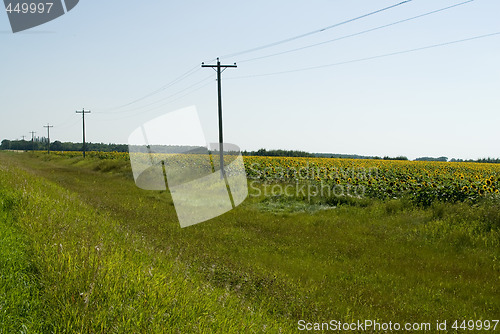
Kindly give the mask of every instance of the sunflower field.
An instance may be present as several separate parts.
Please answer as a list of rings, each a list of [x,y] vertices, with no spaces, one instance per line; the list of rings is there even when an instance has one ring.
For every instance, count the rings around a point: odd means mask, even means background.
[[[492,164],[410,161],[315,158],[249,157],[245,157],[245,163],[248,177],[266,182],[306,182],[315,184],[322,187],[354,189],[353,195],[384,199],[408,196],[418,203],[426,206],[437,200],[448,202],[467,201],[475,202],[482,196],[498,196],[500,185],[500,165]]]
[[[495,164],[464,162],[440,162],[352,159],[280,157],[267,157],[245,156],[244,160],[247,176],[250,182],[273,183],[305,183],[314,185],[321,189],[330,189],[329,194],[341,193],[356,197],[363,197],[385,199],[408,197],[418,204],[427,206],[435,201],[452,202],[468,201],[472,203],[483,197],[490,196],[499,196],[500,182],[500,165]],[[87,152],[87,157],[96,159],[120,161],[129,161],[129,154],[118,152]],[[184,167],[189,168],[196,164],[199,159],[206,160],[203,154],[184,154],[185,159],[176,158],[176,163],[181,163],[185,160]],[[80,157],[82,152],[53,152],[54,154],[67,157]],[[227,164],[234,159],[234,156],[225,156]],[[347,190],[339,193],[339,189]],[[154,160],[162,159],[157,156]],[[216,158],[210,160],[217,162]]]

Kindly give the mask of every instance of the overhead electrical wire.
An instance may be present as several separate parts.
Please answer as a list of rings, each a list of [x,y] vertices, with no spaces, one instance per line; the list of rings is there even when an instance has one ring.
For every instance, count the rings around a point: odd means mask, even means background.
[[[209,79],[213,78],[213,75],[209,75],[189,86],[185,88],[167,96],[155,101],[145,105],[126,110],[110,111],[96,112],[96,114],[110,114],[125,113],[129,112],[148,107],[150,106],[166,100],[184,92],[203,82],[207,81]]]
[[[111,111],[96,112],[96,114],[107,114],[126,113],[137,110],[142,110],[145,108],[171,98],[194,87],[212,77],[207,77],[175,93],[161,99],[145,105],[122,111],[118,110],[139,102],[159,93],[189,77],[198,72],[201,68],[198,64],[178,77],[159,88],[141,97],[123,105],[107,110],[117,110]],[[347,20],[322,28],[261,46],[222,56],[223,58],[233,57],[261,50],[279,45],[332,29],[339,26],[343,25],[392,9],[413,1],[414,0],[405,0],[393,5]],[[473,2],[474,0],[469,0],[457,4],[439,9],[406,19],[398,21],[334,39],[293,49],[240,61],[240,63],[253,61],[289,53],[356,36],[402,23],[413,20]],[[285,71],[228,78],[226,79],[235,79],[275,75],[301,71],[311,70],[320,68],[365,61],[378,58],[387,57],[399,54],[417,51],[466,41],[473,39],[488,37],[497,34],[497,33],[451,42],[438,44],[430,46],[369,57],[342,62]],[[209,83],[178,97],[182,98],[195,92],[209,84]],[[145,112],[157,109],[165,105],[165,104],[148,109]],[[179,99],[172,100],[166,104],[169,104]]]
[[[486,34],[458,40],[447,42],[416,48],[400,51],[385,54],[362,58],[346,61],[329,64],[307,67],[290,70],[275,72],[260,74],[243,76],[226,78],[226,80],[259,77],[277,75],[311,70],[342,65],[365,61],[382,58],[413,52],[434,48],[441,47],[449,45],[456,44],[479,39],[500,35],[500,32],[496,32],[494,33]]]
[[[158,106],[144,110],[140,110],[142,111],[137,113],[127,115],[117,118],[109,119],[109,121],[113,121],[125,119],[133,117],[138,115],[139,114],[143,114],[164,107],[173,103],[200,90],[213,83],[213,80],[201,86],[191,90],[184,94],[168,102]]]
[[[156,90],[149,93],[137,99],[123,105],[121,105],[111,109],[109,110],[113,110],[125,107],[134,104],[163,91],[167,88],[185,79],[200,70],[200,66],[196,64],[196,66],[185,72],[185,73],[173,80],[161,87]]]
[[[80,118],[77,117],[75,121],[74,113],[71,117],[66,119],[65,121],[58,124],[54,125],[54,127],[59,128],[63,127],[66,128],[70,127],[74,125],[78,122],[80,122]],[[72,123],[68,125],[67,125],[68,123]]]
[[[413,1],[414,0],[408,0],[374,11],[354,18],[319,29],[309,32],[288,38],[278,41],[242,51],[224,55],[219,58],[226,58],[238,56],[244,54],[253,52],[272,47],[289,42],[299,39],[328,30],[333,28],[365,18],[394,8]]]
[[[352,34],[347,35],[333,39],[292,49],[284,51],[262,56],[252,58],[238,61],[238,63],[243,63],[267,58],[285,54],[302,50],[318,46],[353,37],[357,36],[378,30],[413,20],[417,19],[437,13],[470,3],[476,0],[469,0],[450,6],[446,7],[432,11],[416,16],[380,26],[359,32]]]
[[[328,30],[363,18],[377,14],[402,5],[414,1],[412,0],[405,0],[393,5],[379,9],[375,11],[338,23],[319,29],[299,35],[289,38],[254,48],[231,54],[222,56],[223,57],[230,57],[260,50],[285,43],[302,38]],[[144,100],[163,91],[185,79],[200,70],[200,66],[196,65],[177,78],[173,80],[161,87],[143,96],[128,103],[109,109],[107,110],[115,110],[123,108]]]

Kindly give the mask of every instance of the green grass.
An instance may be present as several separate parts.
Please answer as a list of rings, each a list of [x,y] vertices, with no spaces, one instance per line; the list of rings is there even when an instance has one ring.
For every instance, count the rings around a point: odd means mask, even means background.
[[[36,267],[30,257],[30,251],[25,237],[22,232],[16,227],[11,214],[17,205],[17,196],[10,191],[0,188],[0,333],[15,333],[27,331],[32,328],[33,323],[39,321],[41,303],[39,293],[39,288],[36,277]],[[41,319],[41,325],[43,325],[43,319]]]
[[[30,258],[37,274],[33,279],[39,287],[39,313],[33,314],[27,309],[27,316],[32,316],[29,332],[104,333],[189,333],[193,332],[212,333],[261,332],[263,328],[276,332],[290,328],[291,324],[281,323],[279,318],[272,318],[266,310],[264,303],[252,304],[229,293],[227,289],[211,286],[185,264],[161,250],[155,249],[143,235],[125,228],[106,213],[97,211],[80,199],[78,195],[70,192],[53,183],[31,175],[9,164],[0,178],[1,185],[22,187],[16,223],[28,241],[29,249],[19,249],[16,244],[4,242],[5,252],[18,253],[9,263],[16,267],[4,269],[18,276],[18,267],[26,266],[20,259],[27,259],[28,251],[32,254]],[[17,331],[16,324],[24,321],[24,313],[11,308],[5,311],[8,319],[6,333]],[[32,291],[20,288],[11,294],[11,300],[16,300],[22,308],[24,303],[31,303],[31,298],[25,296]],[[10,285],[20,284],[18,279]],[[2,167],[6,167],[6,159]]]
[[[26,312],[34,332],[173,333],[191,333],[296,332],[298,320],[314,321],[375,319],[396,322],[430,322],[460,319],[493,319],[500,314],[498,287],[500,276],[500,208],[497,200],[485,201],[473,206],[466,204],[437,204],[427,208],[418,207],[403,199],[386,201],[327,198],[315,199],[310,203],[301,198],[252,196],[236,209],[204,223],[180,229],[169,192],[146,191],[136,188],[126,164],[107,160],[38,156],[0,153],[0,189],[16,189],[14,196],[18,202],[11,210],[15,213],[9,220],[15,234],[23,237],[20,255],[30,262],[15,260],[30,276],[34,307]],[[22,312],[11,312],[12,319],[23,319]],[[10,252],[16,246],[5,246],[2,252]]]

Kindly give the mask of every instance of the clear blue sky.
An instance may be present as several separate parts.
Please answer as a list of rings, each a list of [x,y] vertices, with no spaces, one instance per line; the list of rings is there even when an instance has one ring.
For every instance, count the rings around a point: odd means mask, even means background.
[[[445,0],[415,0],[395,8],[357,21],[257,52],[221,59],[223,63],[238,63],[238,69],[229,69],[223,73],[223,86],[225,141],[234,143],[247,150],[282,148],[318,152],[349,153],[366,155],[441,156],[461,158],[500,157],[500,35],[393,56],[306,71],[267,76],[249,76],[342,62],[417,48],[500,32],[500,2],[496,0],[479,0],[445,11],[375,31],[299,51],[252,61],[245,60],[333,39],[415,16],[461,2]],[[116,108],[149,94],[205,61],[317,30],[400,2],[387,0],[237,1],[181,1],[129,2],[110,0],[103,2],[81,0],[79,5],[65,15],[51,22],[22,33],[11,34],[6,12],[0,12],[1,73],[0,88],[0,138],[16,139],[33,131],[45,136],[47,123],[53,124],[51,140],[81,141],[81,118],[74,110],[85,108],[93,112],[86,117],[88,141],[126,143],[128,136],[137,126],[164,113],[192,105],[197,106],[208,141],[217,141],[217,107],[215,73],[212,69],[201,68],[185,79],[145,99],[125,107]]]

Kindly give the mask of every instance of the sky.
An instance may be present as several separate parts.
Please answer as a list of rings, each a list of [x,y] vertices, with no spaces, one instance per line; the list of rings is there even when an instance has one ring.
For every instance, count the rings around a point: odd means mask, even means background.
[[[223,64],[237,63],[238,68],[229,68],[222,73],[224,141],[238,145],[242,150],[283,149],[378,156],[439,157],[470,159],[500,156],[500,34],[451,44],[447,43],[500,32],[500,2],[496,0],[475,0],[432,14],[374,30],[380,27],[464,2],[445,0],[413,0],[390,9],[336,26],[332,26],[396,4],[403,0],[222,1],[158,1],[142,2],[82,0],[73,10],[49,23],[13,35],[6,12],[0,11],[1,74],[0,81],[0,139],[31,138],[30,131],[36,131],[36,136],[45,136],[47,123],[51,124],[51,140],[82,142],[82,120],[75,110],[91,110],[86,116],[86,140],[92,142],[125,143],[136,128],[152,119],[186,107],[196,106],[208,142],[218,142],[216,73],[210,68],[201,68],[201,63],[212,64],[218,56]],[[251,52],[241,52],[298,37],[302,37]],[[323,44],[292,52],[285,52],[319,43]]]

